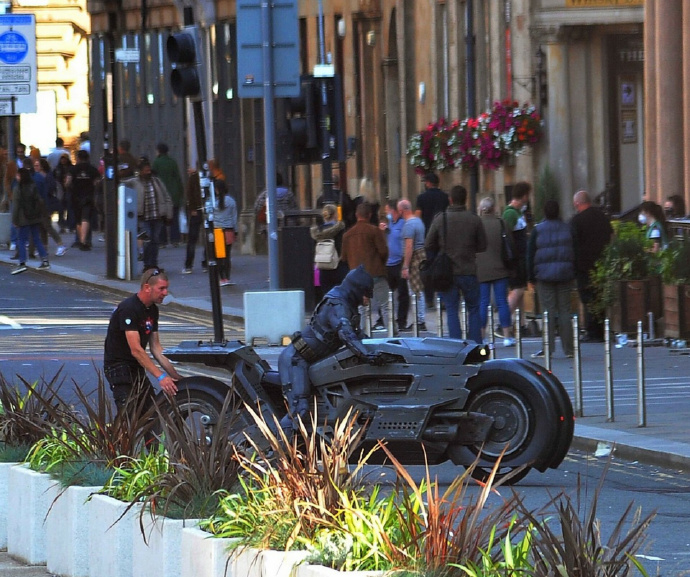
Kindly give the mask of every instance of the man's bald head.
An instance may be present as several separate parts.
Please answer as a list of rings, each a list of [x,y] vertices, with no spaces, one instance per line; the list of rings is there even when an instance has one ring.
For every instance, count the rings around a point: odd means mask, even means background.
[[[584,190],[580,190],[575,193],[573,197],[573,205],[576,211],[579,212],[588,208],[591,206],[591,198],[588,192]]]
[[[412,209],[410,201],[406,199],[403,199],[398,202],[397,206],[397,210],[401,213],[410,212]]]

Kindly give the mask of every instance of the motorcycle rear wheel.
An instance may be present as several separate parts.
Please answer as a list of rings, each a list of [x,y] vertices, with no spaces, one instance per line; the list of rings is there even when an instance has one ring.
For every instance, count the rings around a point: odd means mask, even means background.
[[[538,378],[532,378],[527,374],[500,367],[490,369],[486,367],[466,384],[472,392],[464,408],[469,411],[491,415],[494,419],[494,423],[485,442],[466,446],[449,447],[448,454],[452,461],[469,467],[474,460],[479,461],[471,471],[472,476],[483,481],[487,480],[496,462],[500,461],[494,481],[500,480],[505,484],[515,484],[529,473],[532,463],[539,462],[557,433],[555,412],[551,396]]]
[[[508,461],[511,455],[521,452],[531,435],[531,428],[530,409],[524,397],[515,391],[504,387],[496,386],[480,390],[471,398],[467,407],[469,411],[483,413],[494,417],[495,421],[489,437],[483,445],[471,448],[480,458],[495,461],[499,459],[502,450],[506,449],[503,459]],[[530,467],[524,466],[506,466],[500,465],[495,476],[495,481],[502,480],[504,484],[514,484],[523,479],[530,471]],[[482,481],[487,481],[493,468],[477,464],[471,471],[472,477]]]

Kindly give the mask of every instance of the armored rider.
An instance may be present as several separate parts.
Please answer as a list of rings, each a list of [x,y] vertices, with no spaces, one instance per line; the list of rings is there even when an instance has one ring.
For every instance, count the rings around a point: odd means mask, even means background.
[[[364,304],[373,294],[373,280],[362,265],[349,272],[341,284],[330,290],[316,307],[309,323],[302,332],[298,332],[293,335],[292,342],[280,355],[278,366],[284,394],[287,400],[289,413],[281,420],[281,426],[288,436],[293,432],[293,420],[298,416],[305,420],[310,408],[311,387],[308,372],[310,365],[334,353],[344,345],[359,358],[371,364],[378,365],[384,362],[381,354],[368,351],[361,341],[363,334],[359,331],[360,319],[358,306]]]

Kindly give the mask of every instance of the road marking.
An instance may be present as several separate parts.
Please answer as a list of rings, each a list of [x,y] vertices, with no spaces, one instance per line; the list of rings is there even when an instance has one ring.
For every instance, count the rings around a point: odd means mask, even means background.
[[[0,323],[1,323],[9,326],[6,328],[17,329],[21,329],[22,325],[19,323],[8,317],[4,315],[0,315]]]

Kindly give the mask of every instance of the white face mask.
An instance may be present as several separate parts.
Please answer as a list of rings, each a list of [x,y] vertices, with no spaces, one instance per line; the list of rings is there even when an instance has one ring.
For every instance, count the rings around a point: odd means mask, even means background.
[[[647,218],[645,214],[641,213],[638,216],[638,222],[643,225],[646,224],[647,220]]]

